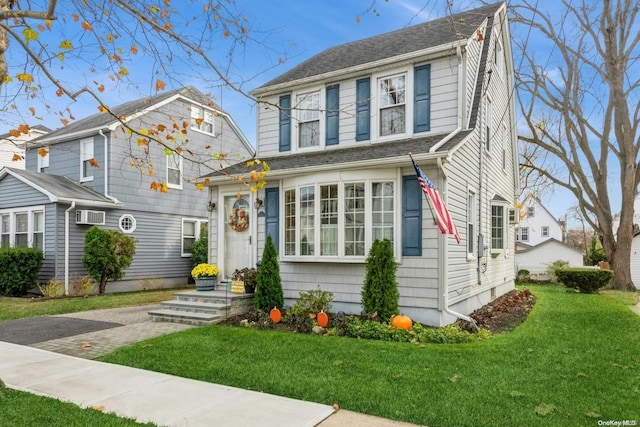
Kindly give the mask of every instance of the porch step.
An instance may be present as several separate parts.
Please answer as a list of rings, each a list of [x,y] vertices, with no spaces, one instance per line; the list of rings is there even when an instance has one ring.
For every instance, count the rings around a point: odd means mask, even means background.
[[[162,322],[160,321],[189,324],[199,326],[220,322],[226,317],[249,312],[253,307],[253,295],[239,294],[232,293],[223,288],[212,291],[200,291],[192,290],[176,293],[173,300],[162,302],[160,309],[147,312],[153,322]]]
[[[152,321],[157,322],[157,321],[179,323],[200,326],[210,325],[211,324],[220,322],[222,320],[220,314],[196,312],[186,312],[168,309],[161,309],[148,312]]]

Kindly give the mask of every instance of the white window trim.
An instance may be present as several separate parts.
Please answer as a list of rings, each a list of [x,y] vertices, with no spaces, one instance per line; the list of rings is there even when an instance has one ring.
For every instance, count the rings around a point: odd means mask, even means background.
[[[181,220],[181,232],[180,237],[181,257],[190,257],[192,256],[191,252],[185,252],[184,244],[185,230],[185,222],[195,222],[195,240],[198,240],[201,234],[202,224],[208,223],[208,219],[188,217],[183,217]]]
[[[88,160],[93,159],[95,154],[95,146],[93,138],[86,138],[81,140],[80,141],[80,182],[92,181],[94,178],[93,174],[90,176],[84,176],[84,162]],[[89,143],[91,147],[90,158],[88,155],[86,148]]]
[[[282,197],[280,209],[280,235],[279,239],[281,248],[279,248],[280,258],[285,261],[296,262],[364,263],[373,242],[372,223],[372,211],[371,188],[372,183],[387,182],[394,182],[394,233],[393,244],[396,261],[400,261],[399,254],[401,254],[401,213],[399,208],[401,201],[401,186],[402,178],[400,169],[397,170],[385,170],[373,172],[336,172],[284,180],[281,185],[281,191]],[[299,221],[300,208],[299,188],[315,186],[316,201],[315,205],[314,244],[315,252],[314,256],[284,255],[285,235],[285,225],[284,192],[296,189],[296,217]],[[344,184],[365,182],[365,250],[363,256],[344,256]],[[338,239],[338,256],[319,256],[320,246],[320,186],[338,184],[338,226],[339,230]],[[296,252],[299,251],[300,235],[299,222],[297,222],[295,232]]]
[[[380,73],[372,75],[370,89],[371,112],[370,136],[371,140],[383,142],[396,139],[402,139],[413,135],[414,93],[414,65],[410,69],[404,68],[390,72]],[[380,81],[383,79],[397,76],[404,75],[405,79],[405,132],[381,137],[380,133]],[[415,64],[416,67],[421,64]]]
[[[291,105],[292,105],[290,117],[291,123],[291,152],[297,152],[316,151],[323,150],[326,146],[326,87],[313,87],[303,91],[291,93]],[[300,98],[314,93],[318,93],[319,99],[319,141],[318,145],[306,147],[300,147],[299,135],[301,119],[304,111],[299,109],[298,102]]]
[[[205,112],[211,113],[211,123],[210,121],[212,131],[210,132],[202,129],[202,124],[200,125],[194,124],[192,121],[190,124],[190,128],[195,131],[208,135],[217,136],[215,124],[216,120],[215,119],[218,113],[215,110],[199,104],[192,103],[190,107],[191,109],[191,119],[195,118],[193,114],[194,109],[197,109],[201,115],[202,120],[203,118],[203,123],[209,123],[205,121]]]
[[[46,215],[45,207],[41,205],[23,208],[7,209],[0,210],[0,215],[9,215],[9,245],[14,248],[15,244],[16,230],[16,222],[15,218],[16,214],[27,214],[27,247],[33,247],[33,238],[35,230],[34,217],[34,213],[41,212],[43,213],[43,253],[46,246]],[[0,228],[0,235],[3,234]]]
[[[118,219],[118,224],[120,231],[126,234],[130,234],[134,232],[137,226],[137,222],[134,216],[130,214],[124,214]],[[127,229],[128,228],[123,227],[123,222],[126,218],[127,219],[131,221],[131,228]]]
[[[490,231],[491,255],[493,256],[502,255],[507,256],[508,252],[509,233],[508,220],[508,205],[506,202],[498,201],[492,201],[490,205],[491,209],[490,216]],[[502,222],[503,242],[503,248],[493,248],[493,206],[499,206],[503,208]]]
[[[174,189],[183,189],[183,185],[184,179],[183,180],[184,172],[184,165],[183,158],[181,155],[172,152],[172,153],[166,156],[166,171],[165,171],[167,179],[167,187]],[[174,168],[170,168],[170,163],[176,156],[180,162],[178,166],[180,175],[180,183],[178,184],[173,183],[169,182],[169,169],[176,169]]]
[[[541,237],[549,237],[550,233],[550,227],[548,226],[541,226]]]
[[[529,227],[517,227],[516,231],[517,235],[517,239],[516,240],[520,242],[529,242],[529,238],[530,234]],[[527,230],[527,232],[526,239],[524,239],[522,234],[522,230]]]

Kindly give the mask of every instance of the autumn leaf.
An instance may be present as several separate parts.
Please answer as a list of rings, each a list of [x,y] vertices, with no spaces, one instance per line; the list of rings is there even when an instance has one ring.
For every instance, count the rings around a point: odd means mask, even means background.
[[[118,76],[125,76],[129,74],[128,70],[124,67],[121,67],[121,68],[118,74],[120,75]]]
[[[195,121],[198,126],[202,124],[203,120],[202,118],[196,118]]]
[[[251,176],[251,180],[254,182],[258,181],[258,174],[255,170],[251,170],[250,174]]]
[[[28,124],[20,124],[18,127],[18,131],[22,133],[23,134],[28,134],[30,130],[30,128]]]
[[[74,14],[73,12],[72,17],[74,21],[74,22],[78,22],[79,18],[79,17],[75,12]]]
[[[166,126],[162,124],[158,124],[156,127],[159,132],[162,132],[166,130]]]
[[[23,82],[32,83],[34,80],[32,76],[30,74],[26,73],[21,73],[16,76],[16,77],[19,81]]]
[[[136,54],[138,53],[138,50],[137,46],[133,45],[131,45],[130,50],[131,53],[135,55]]]
[[[33,107],[29,107],[29,111],[30,111],[32,115],[35,115],[35,108]]]
[[[83,21],[82,26],[83,29],[89,31],[93,31],[93,29],[91,25],[86,21]]]
[[[146,136],[150,133],[149,132],[148,129],[144,128],[141,128],[139,131],[140,134]]]
[[[224,38],[228,38],[230,36],[230,32],[227,30],[225,30],[223,34]]]
[[[69,50],[73,48],[73,45],[71,41],[67,40],[63,40],[59,45],[59,48],[67,50]]]
[[[90,348],[93,346],[89,343],[82,343],[80,347],[84,349],[85,348]]]
[[[95,167],[99,167],[99,162],[94,158],[90,158],[89,161],[90,166]]]
[[[137,145],[140,146],[148,146],[149,142],[147,139],[143,138],[138,138],[137,141]]]
[[[16,138],[20,136],[20,132],[16,129],[11,129],[9,132],[9,133],[12,137]]]
[[[60,121],[61,122],[63,126],[67,126],[69,122],[68,121],[67,119],[61,118]]]
[[[99,111],[103,113],[107,111],[107,108],[105,106],[101,105],[99,105],[98,108]]]
[[[105,89],[104,85],[101,84],[98,88],[98,91],[102,93],[106,90]]]
[[[23,156],[20,155],[16,153],[14,153],[12,159],[12,161],[16,162],[19,161],[23,160]]]
[[[24,28],[22,32],[25,39],[27,43],[31,41],[37,41],[39,36],[39,33],[34,30],[30,28]]]
[[[356,16],[356,23],[360,23],[361,22],[361,18],[360,16]]]
[[[91,407],[93,408],[92,409],[99,411],[101,411],[101,412],[105,410],[105,406],[103,405],[95,405]]]
[[[42,146],[41,148],[39,148],[37,152],[39,156],[44,157],[50,152]]]
[[[64,90],[60,88],[56,91],[56,95],[59,97],[63,96],[64,92]]]
[[[156,91],[161,91],[165,89],[165,82],[159,79],[157,79],[156,82]]]
[[[200,191],[204,190],[204,185],[201,183],[197,183],[195,186],[196,190],[199,190]]]

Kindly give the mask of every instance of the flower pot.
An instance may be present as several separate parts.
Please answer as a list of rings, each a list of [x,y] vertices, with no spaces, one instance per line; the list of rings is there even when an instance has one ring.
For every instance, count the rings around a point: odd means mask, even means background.
[[[244,286],[245,295],[246,294],[253,294],[255,291],[255,286],[253,285],[249,285],[245,283]]]
[[[212,276],[214,277],[205,277],[197,278],[195,279],[196,289],[198,291],[214,291],[217,283],[217,276]]]

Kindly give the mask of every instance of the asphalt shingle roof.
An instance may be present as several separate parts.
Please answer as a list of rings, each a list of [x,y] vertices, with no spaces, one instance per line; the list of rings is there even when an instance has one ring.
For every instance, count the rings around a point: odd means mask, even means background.
[[[10,168],[5,168],[11,173],[22,178],[37,187],[53,195],[58,199],[69,200],[104,203],[106,205],[110,205],[115,206],[115,203],[101,194],[64,176],[60,176],[33,172],[20,169]]]
[[[398,56],[409,53],[453,42],[470,38],[488,16],[493,16],[503,3],[501,2],[488,5],[475,9],[368,38],[344,44],[329,48],[314,56],[263,85],[257,90],[280,84],[323,74]]]
[[[56,140],[61,139],[68,135],[85,130],[91,129],[104,128],[119,121],[115,117],[126,117],[145,110],[157,104],[178,94],[204,105],[208,105],[222,112],[223,110],[217,105],[212,103],[211,99],[192,86],[185,87],[130,101],[110,108],[114,115],[100,112],[74,122],[36,139],[32,142]]]

